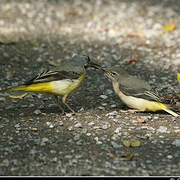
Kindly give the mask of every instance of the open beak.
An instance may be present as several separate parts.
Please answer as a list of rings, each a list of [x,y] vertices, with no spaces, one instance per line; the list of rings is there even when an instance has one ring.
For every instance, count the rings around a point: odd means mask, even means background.
[[[92,67],[96,69],[101,69],[102,67],[100,65],[93,62],[89,62],[85,67],[85,68]]]

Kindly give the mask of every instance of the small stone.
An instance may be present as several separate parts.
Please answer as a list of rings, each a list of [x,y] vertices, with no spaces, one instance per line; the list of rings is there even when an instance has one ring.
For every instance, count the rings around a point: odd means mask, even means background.
[[[57,162],[58,159],[56,158],[58,157],[54,157],[52,160],[52,162]]]
[[[69,131],[73,130],[73,128],[74,127],[70,126],[67,128]]]
[[[161,126],[157,129],[157,132],[163,133],[167,133],[167,127]]]
[[[154,116],[153,119],[156,120],[160,118],[158,116]]]
[[[96,142],[96,144],[102,144],[102,142],[98,140],[100,139],[97,137],[94,138]]]
[[[46,122],[46,123],[49,128],[53,128],[55,126],[50,122]]]
[[[70,118],[71,116],[72,118],[72,114],[70,113],[66,113],[66,117]]]
[[[180,146],[180,139],[175,139],[172,143],[173,145]]]
[[[5,102],[6,99],[4,97],[0,97],[0,101]]]
[[[85,135],[90,136],[91,136],[91,133],[89,132]]]
[[[73,139],[76,141],[80,139],[80,134],[76,134]]]
[[[77,128],[82,128],[82,124],[78,122],[79,123],[77,123],[73,126]]]
[[[1,163],[1,166],[5,166],[8,167],[9,165],[9,160],[8,159],[4,159]]]
[[[116,130],[114,132],[118,134],[119,133],[120,133],[122,128],[120,127],[116,128]]]
[[[89,122],[88,125],[88,126],[92,126],[96,124],[92,121],[93,122]]]
[[[105,92],[105,94],[109,95],[113,93],[113,90],[107,89]]]
[[[107,99],[109,97],[105,95],[100,95],[100,98],[105,99]]]
[[[64,125],[63,121],[59,121],[59,125],[62,126]]]
[[[118,106],[115,104],[110,105],[111,108],[116,108]]]
[[[118,112],[117,111],[113,111],[105,115],[108,116],[114,116],[118,114]]]
[[[37,109],[37,111],[36,109],[33,113],[37,115],[41,114],[41,111]]]
[[[43,139],[42,137],[41,146],[47,145],[45,144],[50,140],[48,138],[44,137]]]
[[[100,105],[104,106],[107,106],[107,103],[103,103]]]
[[[100,127],[104,130],[105,130],[111,127],[112,126],[108,123],[105,124]]]
[[[106,109],[104,107],[100,106],[99,105],[98,109],[102,110]]]
[[[172,155],[168,155],[167,157],[168,159],[172,159],[174,157]]]
[[[118,148],[122,147],[122,145],[115,143],[117,142],[111,141],[111,143],[113,147],[114,148]]]

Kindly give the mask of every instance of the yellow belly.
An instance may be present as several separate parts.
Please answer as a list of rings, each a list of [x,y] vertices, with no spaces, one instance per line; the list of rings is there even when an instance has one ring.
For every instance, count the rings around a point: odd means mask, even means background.
[[[153,101],[149,101],[141,98],[138,98],[130,96],[123,96],[125,97],[121,97],[122,101],[128,106],[131,108],[132,108],[142,111],[156,111],[165,109],[169,109],[167,105],[157,102]]]
[[[66,80],[60,80],[49,82],[39,83],[28,85],[24,85],[13,88],[11,90],[21,91],[30,92],[47,93],[56,95],[60,95],[61,96],[69,94],[73,91],[78,88],[84,79],[85,77],[85,73],[82,75],[81,75],[79,79],[73,80],[64,79]]]
[[[24,85],[13,88],[11,89],[14,90],[18,90],[28,92],[37,92],[44,93],[48,93],[52,92],[53,87],[51,82],[46,82],[48,83],[39,83],[28,85]]]

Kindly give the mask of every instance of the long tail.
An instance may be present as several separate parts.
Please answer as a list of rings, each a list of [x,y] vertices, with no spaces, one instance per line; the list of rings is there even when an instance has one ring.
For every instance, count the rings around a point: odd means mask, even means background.
[[[163,110],[176,117],[180,116],[179,115],[171,110],[169,109],[163,109]]]
[[[24,91],[23,90],[23,86],[17,86],[19,87],[10,88],[3,90],[0,91],[0,93],[6,94],[10,97],[13,98],[21,98],[27,95],[28,93]]]

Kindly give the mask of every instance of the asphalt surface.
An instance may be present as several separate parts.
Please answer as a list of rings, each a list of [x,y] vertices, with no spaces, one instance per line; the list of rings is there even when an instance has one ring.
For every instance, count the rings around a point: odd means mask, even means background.
[[[86,78],[81,86],[67,98],[67,101],[78,114],[72,115],[66,108],[67,114],[60,117],[60,112],[50,96],[38,94],[30,94],[22,99],[12,99],[1,94],[0,99],[0,176],[7,176],[171,176],[180,176],[180,118],[173,117],[165,112],[159,112],[153,113],[149,112],[132,114],[127,112],[121,112],[128,109],[114,93],[111,83],[99,72],[89,68]],[[1,0],[0,5],[0,88],[3,89],[20,84],[36,75],[42,68],[46,68],[53,64],[70,59],[73,53],[89,55],[93,59],[104,66],[110,67],[114,65],[123,67],[131,74],[146,80],[163,96],[174,99],[176,112],[179,113],[179,89],[176,75],[180,70],[180,51],[179,47],[180,31],[180,0],[157,0],[110,1],[106,0],[90,1],[83,0],[69,1],[62,0],[30,1]]]

